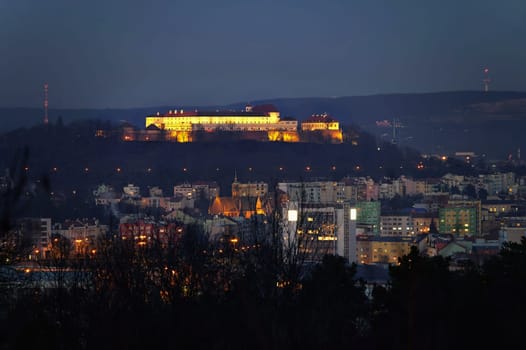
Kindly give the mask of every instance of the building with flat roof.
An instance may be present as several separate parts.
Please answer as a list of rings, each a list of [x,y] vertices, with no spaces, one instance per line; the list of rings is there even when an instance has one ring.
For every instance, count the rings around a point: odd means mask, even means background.
[[[170,110],[165,114],[146,117],[146,127],[154,125],[163,130],[172,131],[184,131],[188,132],[201,130],[206,131],[268,131],[272,130],[289,131],[296,131],[297,127],[297,121],[290,120],[280,121],[280,114],[276,107],[272,105],[251,106],[247,105],[243,111],[222,111],[218,110],[214,111],[184,110]]]
[[[459,236],[463,236],[467,235],[471,236],[480,234],[480,223],[479,217],[477,214],[477,208],[474,206],[453,206],[449,205],[449,206],[439,209],[439,232],[443,234],[450,233]]]
[[[385,236],[406,236],[415,234],[413,219],[410,215],[382,215],[380,218],[380,235]]]
[[[345,185],[343,182],[327,181],[310,181],[308,182],[282,182],[278,183],[278,189],[284,192],[288,195],[289,200],[304,203],[343,203],[345,199]]]
[[[321,114],[314,114],[301,123],[301,130],[304,131],[329,130],[339,130],[339,122],[331,116],[326,113]]]
[[[163,114],[159,113],[147,116],[145,120],[145,130],[136,131],[130,126],[123,127],[123,141],[160,141],[164,140],[180,142],[190,142],[213,139],[213,135],[217,135],[223,132],[227,132],[230,138],[236,135],[241,139],[250,139],[262,141],[303,142],[326,142],[339,143],[343,141],[343,135],[338,121],[326,114],[312,116],[302,123],[301,130],[298,132],[298,121],[289,117],[281,118],[280,113],[275,106],[268,104],[254,106],[248,105],[242,110],[222,110],[208,111],[175,109]]]
[[[357,226],[367,226],[373,234],[380,234],[380,226],[381,204],[379,201],[360,201],[356,203],[357,213]]]
[[[265,182],[253,182],[243,183],[239,182],[236,175],[232,184],[231,189],[232,197],[256,197],[265,198],[268,194],[268,184]]]
[[[359,264],[397,264],[400,257],[408,254],[413,246],[419,247],[423,238],[420,236],[412,236],[384,237],[369,235],[358,235],[356,238],[356,259]]]
[[[305,204],[289,201],[282,208],[283,245],[288,256],[292,257],[301,263],[321,262],[324,255],[329,254],[342,256],[350,263],[355,262],[356,238],[356,209],[347,203],[341,204]]]

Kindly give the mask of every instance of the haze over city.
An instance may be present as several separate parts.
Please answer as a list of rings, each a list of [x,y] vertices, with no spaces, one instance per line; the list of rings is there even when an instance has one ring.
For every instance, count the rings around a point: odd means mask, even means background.
[[[156,1],[116,0],[73,3],[65,0],[2,0],[0,6],[0,107],[41,107],[43,82],[49,83],[54,108],[78,108],[135,107],[178,104],[193,105],[213,105],[280,97],[321,97],[481,89],[484,68],[489,66],[493,90],[524,91],[526,82],[524,34],[526,30],[526,6],[522,0],[440,1],[272,1],[201,0],[197,1]]]

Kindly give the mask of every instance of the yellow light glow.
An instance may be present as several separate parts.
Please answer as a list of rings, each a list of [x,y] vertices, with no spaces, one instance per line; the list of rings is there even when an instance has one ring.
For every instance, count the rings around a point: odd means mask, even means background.
[[[297,132],[295,131],[283,131],[273,130],[267,132],[268,140],[271,141],[293,142],[299,142],[299,136]]]
[[[318,239],[320,241],[336,241],[337,239],[337,237],[331,236],[319,236]]]

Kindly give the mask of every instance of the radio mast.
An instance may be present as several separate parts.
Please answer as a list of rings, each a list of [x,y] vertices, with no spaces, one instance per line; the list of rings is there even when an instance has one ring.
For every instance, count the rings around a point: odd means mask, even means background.
[[[48,85],[46,82],[44,85],[44,124],[48,124],[49,121],[48,116]]]

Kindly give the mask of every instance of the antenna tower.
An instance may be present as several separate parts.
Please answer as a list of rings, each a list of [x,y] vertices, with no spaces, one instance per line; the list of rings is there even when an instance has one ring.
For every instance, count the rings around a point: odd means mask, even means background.
[[[484,92],[488,92],[489,91],[489,87],[491,80],[489,77],[489,70],[488,68],[484,68],[483,73],[484,71],[484,77],[483,81],[484,85]]]
[[[46,82],[44,85],[44,124],[48,124],[49,121],[48,116],[48,85]]]

